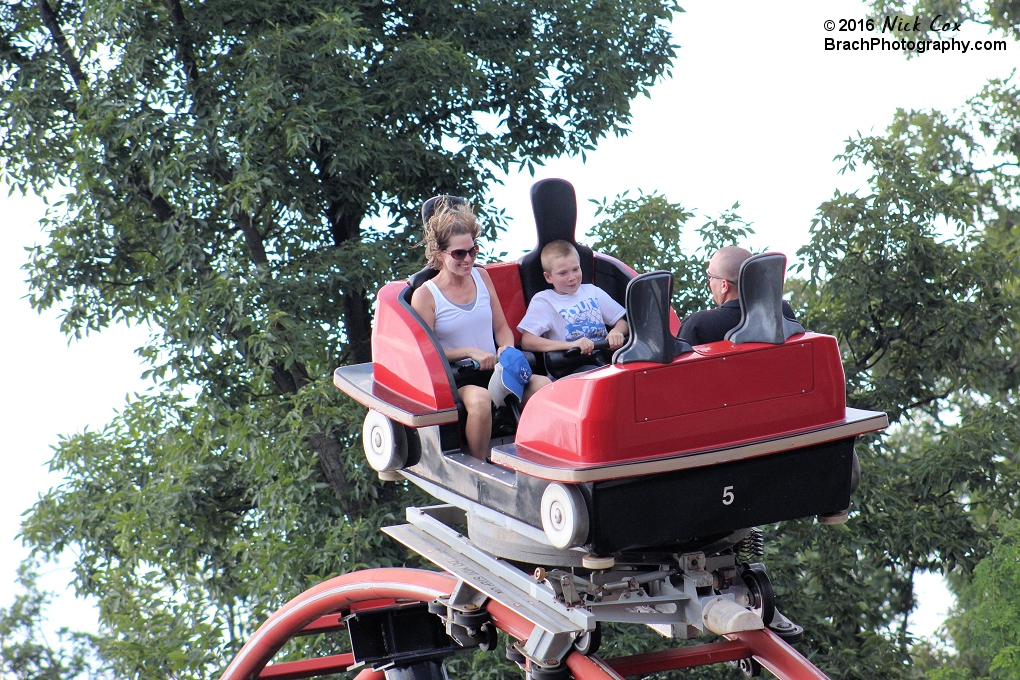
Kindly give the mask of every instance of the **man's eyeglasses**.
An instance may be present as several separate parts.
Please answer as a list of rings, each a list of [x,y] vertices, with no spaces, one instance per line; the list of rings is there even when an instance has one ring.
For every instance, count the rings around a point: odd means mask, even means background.
[[[733,282],[723,277],[716,275],[710,273],[706,271],[706,277],[710,280],[715,279],[725,281],[732,284]]]
[[[476,257],[479,251],[479,246],[475,245],[469,249],[456,249],[443,251],[450,255],[455,261],[461,261],[470,256],[472,260]]]

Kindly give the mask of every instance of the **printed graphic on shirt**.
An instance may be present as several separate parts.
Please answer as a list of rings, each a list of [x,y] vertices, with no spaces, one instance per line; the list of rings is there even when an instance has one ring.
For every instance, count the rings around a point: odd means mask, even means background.
[[[597,341],[607,337],[607,332],[602,319],[602,314],[596,298],[588,298],[569,308],[562,308],[558,310],[564,322],[565,328],[565,340],[569,342],[584,337]]]

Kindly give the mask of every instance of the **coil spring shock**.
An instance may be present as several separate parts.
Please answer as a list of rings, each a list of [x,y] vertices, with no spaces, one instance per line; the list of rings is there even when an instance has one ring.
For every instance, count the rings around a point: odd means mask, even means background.
[[[735,545],[736,552],[739,559],[744,562],[752,562],[756,557],[764,556],[764,535],[763,531],[757,528],[752,528],[749,534]]]

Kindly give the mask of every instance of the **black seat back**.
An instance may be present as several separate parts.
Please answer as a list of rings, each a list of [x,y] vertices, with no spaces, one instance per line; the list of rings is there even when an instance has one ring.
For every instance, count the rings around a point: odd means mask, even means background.
[[[670,363],[679,355],[693,350],[688,343],[675,337],[670,330],[671,300],[673,277],[671,273],[662,270],[639,275],[630,281],[626,290],[626,309],[630,332],[628,341],[613,354],[613,364],[621,364],[642,361]]]
[[[436,276],[440,271],[427,266],[426,267],[408,277],[408,284],[412,293],[425,283],[427,281]],[[410,300],[409,294],[407,299]]]
[[[440,206],[440,202],[444,202],[452,207],[469,204],[468,200],[460,197],[449,195],[438,195],[429,199],[422,205],[421,212],[423,224],[427,223],[429,219],[433,216]]]
[[[557,240],[566,240],[577,248],[584,283],[593,283],[594,273],[594,255],[589,247],[577,244],[575,237],[577,211],[574,187],[564,179],[545,179],[537,182],[531,186],[531,199],[538,237],[536,248],[519,259],[520,275],[526,304],[529,304],[534,294],[553,287],[545,281],[541,260],[541,252],[545,245]]]
[[[754,342],[782,344],[792,335],[806,331],[800,323],[784,317],[782,310],[782,296],[787,257],[781,253],[766,253],[753,256],[742,263],[738,278],[738,291],[741,313],[740,322],[725,335],[725,339],[737,344]]]

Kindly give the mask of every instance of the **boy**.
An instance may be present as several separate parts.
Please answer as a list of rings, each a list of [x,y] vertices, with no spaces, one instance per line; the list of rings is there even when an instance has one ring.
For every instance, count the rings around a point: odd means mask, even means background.
[[[624,308],[597,286],[583,283],[577,251],[570,242],[559,240],[547,244],[540,253],[544,278],[554,289],[539,292],[532,298],[525,315],[518,327],[522,334],[521,346],[524,350],[543,352],[566,350],[576,347],[585,355],[591,354],[595,342],[607,338],[610,348],[615,350],[624,344],[624,336],[628,331]]]

